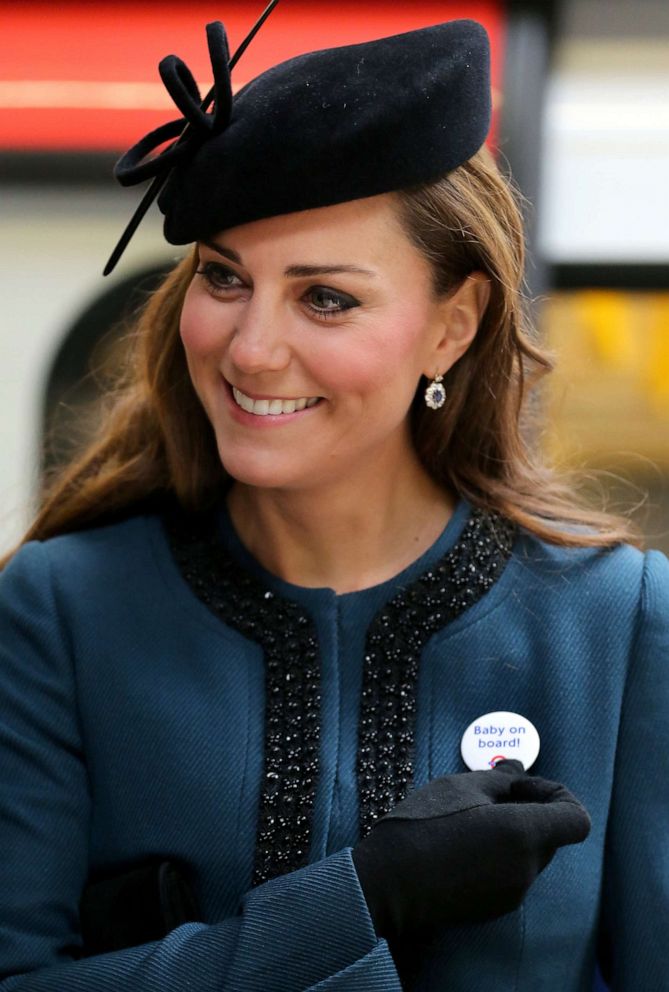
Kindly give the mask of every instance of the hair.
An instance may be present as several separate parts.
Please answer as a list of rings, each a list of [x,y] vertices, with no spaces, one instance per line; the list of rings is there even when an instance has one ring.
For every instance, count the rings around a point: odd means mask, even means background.
[[[437,294],[451,293],[472,271],[484,272],[490,281],[490,299],[472,345],[444,377],[448,400],[440,411],[427,410],[422,397],[424,382],[419,385],[410,413],[413,441],[424,467],[437,482],[480,508],[496,511],[554,545],[609,547],[636,536],[628,520],[590,509],[575,487],[543,461],[531,436],[528,398],[535,384],[554,367],[550,355],[534,340],[523,290],[524,239],[519,197],[485,150],[438,181],[394,194],[407,234],[431,265]],[[195,251],[172,270],[138,315],[120,380],[106,398],[112,403],[93,442],[46,486],[37,517],[23,540],[40,539],[105,523],[176,500],[187,512],[199,513],[217,503],[229,482],[219,458],[214,432],[192,386],[179,333],[179,320],[185,294],[196,268]]]
[[[613,546],[621,542],[642,543],[639,533],[627,518],[595,510],[579,491],[592,476],[554,471],[542,455],[538,442],[542,426],[539,408],[528,401],[541,380],[555,367],[551,353],[540,345],[530,317],[531,309],[524,292],[525,246],[520,194],[501,173],[486,148],[440,181],[397,193],[402,219],[409,236],[431,265],[436,293],[445,294],[458,287],[471,272],[481,271],[489,278],[490,299],[472,344],[443,378],[448,400],[438,412],[426,408],[419,389],[412,408],[413,442],[426,468],[435,480],[480,507],[499,512],[547,542],[563,546]]]

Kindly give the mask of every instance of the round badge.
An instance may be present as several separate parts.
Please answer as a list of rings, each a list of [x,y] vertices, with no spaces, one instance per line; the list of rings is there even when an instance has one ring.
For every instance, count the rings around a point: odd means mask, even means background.
[[[539,734],[533,724],[526,718],[519,714],[506,711],[486,713],[472,722],[464,732],[461,743],[461,752],[464,763],[471,770],[484,770],[493,767],[504,759],[516,759],[521,761],[525,770],[529,769],[537,759],[540,748]]]

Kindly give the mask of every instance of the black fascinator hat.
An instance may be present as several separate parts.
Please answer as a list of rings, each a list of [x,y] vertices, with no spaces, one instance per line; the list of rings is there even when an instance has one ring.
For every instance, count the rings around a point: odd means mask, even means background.
[[[168,177],[157,202],[165,217],[164,235],[171,244],[185,244],[250,221],[376,195],[434,180],[471,158],[484,142],[489,129],[491,109],[488,37],[482,25],[470,20],[457,20],[365,43],[323,50],[296,57],[270,68],[232,96],[227,39],[220,21],[207,25],[207,39],[214,76],[213,109],[207,113],[192,75],[182,61],[171,55],[160,63],[161,77],[183,117],[145,136],[119,160],[114,173],[122,185],[131,185],[150,177]],[[179,138],[157,157],[149,157],[154,148]]]

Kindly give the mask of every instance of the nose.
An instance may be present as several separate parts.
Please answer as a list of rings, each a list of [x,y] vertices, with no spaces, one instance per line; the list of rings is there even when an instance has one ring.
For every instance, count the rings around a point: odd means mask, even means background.
[[[229,346],[229,358],[238,370],[247,374],[255,374],[265,371],[278,371],[284,369],[290,363],[291,355],[287,324],[288,316],[282,309],[279,301],[263,295],[256,290],[239,312]]]

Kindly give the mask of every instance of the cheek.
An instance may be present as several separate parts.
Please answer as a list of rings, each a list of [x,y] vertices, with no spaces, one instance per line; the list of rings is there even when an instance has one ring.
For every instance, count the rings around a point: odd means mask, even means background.
[[[370,337],[356,347],[333,348],[323,365],[332,381],[353,392],[372,394],[379,392],[389,392],[401,403],[412,397],[421,375],[425,358],[423,342],[425,338],[425,316],[422,311],[405,308],[401,313],[381,322]]]
[[[337,392],[345,394],[364,394],[382,386],[386,373],[383,359],[377,348],[343,349],[330,349],[322,355],[319,363],[321,368],[321,378],[325,381]]]
[[[190,288],[186,295],[182,309],[180,321],[180,336],[189,359],[204,358],[216,351],[224,344],[227,337],[226,329],[227,325],[224,319],[224,312],[220,305],[207,296]]]

